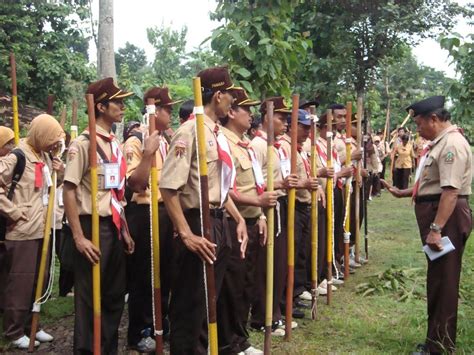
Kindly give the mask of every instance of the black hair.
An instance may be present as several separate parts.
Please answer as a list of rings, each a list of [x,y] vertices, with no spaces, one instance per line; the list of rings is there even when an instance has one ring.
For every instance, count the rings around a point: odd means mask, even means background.
[[[405,134],[401,137],[402,141],[409,141],[409,137],[410,138],[408,134]]]
[[[333,113],[336,110],[343,109],[347,108],[344,105],[340,104],[335,103],[337,104],[332,104],[329,106],[329,110],[330,108]]]
[[[429,117],[434,114],[435,115],[439,118],[439,120],[443,122],[448,121],[451,119],[451,115],[448,110],[447,110],[444,108],[439,108],[432,111],[427,114],[423,114],[422,117]]]
[[[96,120],[101,114],[102,116],[102,114],[99,110],[97,106],[99,104],[100,104],[104,105],[107,109],[109,106],[110,101],[103,101],[105,102],[101,102],[95,103],[94,108]]]
[[[187,121],[189,117],[192,113],[194,108],[194,101],[192,100],[187,100],[181,104],[179,111],[179,118],[185,121]]]
[[[251,123],[250,129],[254,128],[255,129],[259,128],[258,127],[262,122],[262,117],[260,115],[256,115],[253,119]]]
[[[401,130],[404,130],[402,131],[406,132],[406,129],[403,127],[399,127],[397,130],[397,132]]]
[[[202,98],[203,104],[204,106],[210,104],[215,93],[215,92],[209,89],[204,89],[202,93]]]

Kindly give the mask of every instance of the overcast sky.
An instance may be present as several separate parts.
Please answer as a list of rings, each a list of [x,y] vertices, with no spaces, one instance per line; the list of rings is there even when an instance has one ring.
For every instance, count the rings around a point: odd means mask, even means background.
[[[198,46],[205,38],[209,37],[211,33],[219,24],[209,19],[209,13],[215,10],[217,3],[213,0],[173,0],[169,1],[159,0],[120,0],[114,2],[115,36],[115,41],[114,45],[116,50],[124,45],[127,41],[145,50],[149,61],[153,60],[154,56],[153,48],[148,42],[145,30],[149,27],[165,25],[179,30],[184,26],[188,27],[187,43],[188,51]],[[450,66],[447,52],[440,49],[439,44],[434,40],[425,40],[414,49],[414,54],[422,64],[433,67],[444,72],[449,76],[454,77],[454,68]],[[456,23],[455,31],[464,36],[472,32],[473,28],[468,25],[466,21]],[[93,9],[94,17],[98,17],[98,0],[93,0]],[[91,59],[96,57],[96,47],[91,42]],[[459,0],[458,3],[465,5],[470,1],[467,0]]]

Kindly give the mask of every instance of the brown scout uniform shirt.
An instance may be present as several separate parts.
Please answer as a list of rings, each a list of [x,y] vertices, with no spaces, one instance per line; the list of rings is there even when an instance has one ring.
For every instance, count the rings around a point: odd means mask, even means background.
[[[222,130],[228,141],[236,172],[236,188],[238,193],[254,197],[258,197],[255,178],[252,165],[252,162],[247,149],[237,144],[241,142],[249,144],[250,140],[245,136],[241,139],[232,131],[222,126]],[[238,208],[241,214],[244,218],[254,218],[259,217],[262,213],[261,207],[237,205]]]
[[[186,121],[180,126],[173,136],[171,141],[169,153],[164,163],[160,183],[160,188],[179,191],[180,202],[183,210],[200,208],[199,193],[200,189],[197,154],[196,127],[196,119]],[[217,142],[214,132],[216,124],[209,116],[204,115],[206,154],[208,173],[209,201],[212,209],[220,207],[221,195],[221,179],[220,164],[218,159]]]
[[[261,136],[255,136],[251,142],[251,147],[255,150],[256,157],[259,162],[260,163],[265,181],[267,182],[267,134],[263,131],[259,131]],[[274,169],[274,181],[283,181],[283,175],[281,171],[280,160],[278,150],[274,147],[274,157],[275,159],[273,163]],[[277,197],[286,196],[288,192],[284,189],[282,190],[275,190]]]
[[[471,195],[472,167],[472,155],[469,144],[460,132],[456,131],[456,125],[445,130],[432,142],[433,146],[428,153],[420,179],[420,183],[417,196],[441,194],[443,187],[451,187],[459,190],[459,195]]]
[[[89,139],[81,134],[72,142],[68,150],[64,181],[67,181],[77,186],[76,193],[76,197],[79,215],[92,215],[91,198],[91,179],[89,161],[89,148],[90,144]],[[102,160],[97,153],[98,164],[97,169],[99,184],[97,197],[98,213],[100,217],[107,217],[112,216],[111,201],[112,195],[110,189],[103,188],[104,180],[104,174]],[[111,144],[97,135],[97,143],[103,150],[110,160],[112,156]],[[96,127],[97,133],[108,136],[111,134],[105,130],[101,126]],[[125,205],[125,201],[122,201],[122,205]]]
[[[133,173],[136,169],[140,162],[143,156],[142,143],[138,137],[132,136],[124,143],[123,150],[125,156],[127,164],[127,171],[126,175],[128,179]],[[134,202],[138,204],[150,204],[151,193],[149,186],[145,190],[137,193],[133,193],[131,200],[131,202]],[[158,179],[158,186],[159,184],[163,167],[163,160],[160,150],[157,150],[156,154],[156,164]],[[168,151],[169,146],[163,136],[160,136],[161,141],[165,143]],[[158,201],[162,202],[161,194],[158,188]]]
[[[18,220],[22,211],[26,213],[28,220],[15,223],[7,226],[6,236],[6,240],[31,240],[44,238],[44,227],[47,210],[47,206],[43,203],[43,195],[48,194],[47,184],[43,174],[43,188],[35,188],[35,163],[42,162],[48,166],[50,173],[52,170],[52,165],[50,160],[45,153],[37,154],[30,145],[27,144],[25,140],[21,140],[18,147],[24,152],[26,160],[26,164],[24,172],[15,190],[13,197],[12,204],[6,205],[1,207],[2,213],[12,220]],[[16,156],[12,154],[0,159],[1,182],[0,187],[0,195],[5,198],[10,186],[14,168],[17,162]]]
[[[409,142],[405,145],[402,144],[404,143],[399,144],[395,149],[395,156],[396,154],[395,163],[395,168],[399,169],[406,168],[412,168],[412,158],[414,158],[414,153],[412,144]]]

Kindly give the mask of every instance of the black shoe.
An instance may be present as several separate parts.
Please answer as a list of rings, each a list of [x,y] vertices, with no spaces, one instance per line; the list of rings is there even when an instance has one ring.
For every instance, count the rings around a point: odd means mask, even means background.
[[[311,309],[311,305],[307,303],[300,301],[296,301],[294,302],[294,306],[295,308],[306,309]]]
[[[300,319],[304,318],[305,315],[303,311],[297,308],[294,308],[292,313],[292,317],[296,319]]]
[[[415,351],[410,354],[415,355],[426,355],[430,354],[430,353],[427,348],[426,344],[418,344]]]

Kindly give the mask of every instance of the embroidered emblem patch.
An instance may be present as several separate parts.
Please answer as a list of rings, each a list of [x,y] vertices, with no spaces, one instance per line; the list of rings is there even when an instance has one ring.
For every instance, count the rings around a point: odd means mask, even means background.
[[[445,163],[453,163],[454,159],[454,153],[450,151],[449,150],[446,154],[445,159]]]
[[[186,154],[187,144],[188,143],[183,140],[177,140],[176,143],[174,151],[175,152],[175,156],[179,158],[185,155]]]
[[[72,161],[78,152],[78,150],[76,146],[72,145],[68,148],[68,155],[67,153],[68,161]]]

